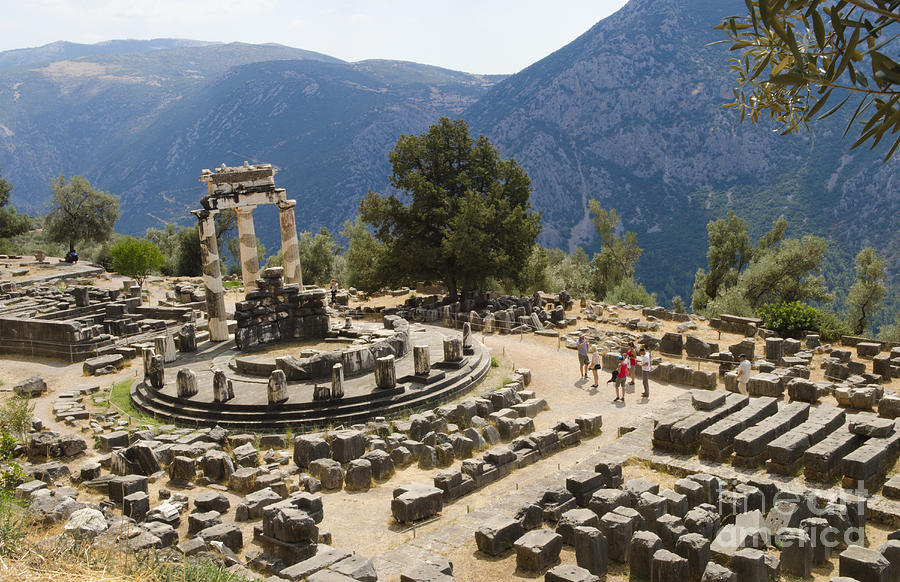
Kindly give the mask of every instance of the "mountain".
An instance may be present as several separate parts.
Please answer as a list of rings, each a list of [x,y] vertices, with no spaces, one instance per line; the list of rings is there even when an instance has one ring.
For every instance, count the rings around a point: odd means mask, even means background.
[[[14,185],[13,202],[21,211],[40,212],[49,196],[49,180],[58,174],[83,174],[92,179],[97,175],[93,169],[118,165],[121,154],[133,148],[142,131],[153,126],[157,117],[223,76],[230,68],[250,63],[305,59],[318,62],[339,63],[343,61],[320,54],[278,45],[217,44],[167,40],[163,41],[113,41],[99,45],[77,45],[70,43],[54,43],[45,47],[0,53],[0,165],[6,178]],[[99,183],[99,188],[110,189],[111,185]]]
[[[114,40],[93,44],[84,44],[61,41],[54,42],[40,47],[11,50],[0,52],[0,70],[12,69],[57,61],[70,60],[81,57],[145,52],[177,48],[185,48],[207,46],[216,43],[179,39],[154,39],[149,41],[129,40]]]
[[[390,169],[387,154],[401,133],[421,133],[441,115],[457,116],[503,76],[480,76],[409,62],[369,60],[351,64],[325,55],[277,45],[220,44],[170,40],[162,41],[113,41],[96,46],[59,43],[38,48],[0,53],[0,168],[14,187],[12,202],[21,210],[40,213],[49,197],[49,179],[59,174],[83,174],[97,187],[121,195],[122,214],[116,230],[137,234],[166,222],[192,223],[191,210],[205,192],[197,180],[201,169],[225,163],[236,165],[246,160],[272,162],[281,170],[277,183],[300,200],[299,227],[316,231],[321,224],[338,231],[344,220],[355,215],[357,202],[369,188],[384,190]],[[260,209],[257,230],[270,249],[279,241],[274,210]]]
[[[233,67],[223,77],[156,118],[152,126],[141,132],[127,152],[121,152],[116,165],[97,169],[97,178],[122,196],[123,214],[118,228],[139,232],[147,226],[188,219],[204,190],[197,180],[201,169],[225,163],[231,165],[261,161],[270,162],[280,169],[275,182],[298,201],[297,217],[299,229],[317,231],[321,224],[337,232],[346,219],[354,217],[359,200],[370,189],[386,189],[390,167],[387,154],[401,133],[421,133],[441,115],[457,116],[482,93],[489,82],[479,77],[410,63],[374,61],[352,64],[311,61],[276,61]],[[257,230],[267,248],[275,248],[279,240],[275,210],[260,208]]]
[[[259,160],[279,167],[276,183],[298,201],[297,222],[301,230],[317,231],[322,225],[337,233],[368,190],[388,190],[388,153],[400,134],[421,133],[441,115],[466,118],[473,133],[486,134],[505,156],[514,156],[533,179],[533,206],[542,212],[544,245],[597,250],[599,243],[590,224],[587,201],[592,197],[617,210],[644,250],[637,277],[664,300],[677,293],[688,299],[696,268],[705,266],[706,223],[732,210],[748,220],[756,237],[782,214],[791,222],[790,237],[812,232],[831,239],[826,273],[845,279],[857,249],[870,245],[883,251],[891,279],[900,271],[900,235],[894,223],[900,214],[899,155],[882,164],[883,151],[849,150],[850,140],[841,140],[847,113],[816,123],[799,136],[779,136],[771,125],[740,124],[735,111],[721,107],[731,100],[734,80],[728,70],[729,52],[714,27],[725,16],[747,10],[742,0],[632,0],[617,13],[599,22],[570,44],[512,76],[480,76],[407,62],[372,60],[350,63],[315,53],[276,45],[212,44],[178,40],[120,41],[86,46],[60,42],[33,50],[0,52],[0,168],[15,187],[12,201],[21,209],[39,212],[49,195],[48,180],[58,174],[83,174],[96,186],[122,196],[123,214],[116,229],[136,234],[169,221],[189,224],[205,188],[196,181],[202,169]],[[270,250],[278,248],[275,210],[259,209],[256,230]]]
[[[568,45],[497,85],[464,113],[473,130],[486,134],[505,156],[513,156],[528,172],[534,184],[533,204],[543,212],[542,241],[549,246],[597,248],[599,244],[590,222],[587,201],[592,197],[617,210],[645,250],[638,271],[639,279],[666,298],[676,293],[688,298],[696,269],[705,265],[706,223],[732,210],[746,218],[757,236],[782,214],[791,222],[790,236],[811,232],[833,239],[830,260],[852,266],[852,257],[862,245],[885,249],[893,273],[898,273],[900,236],[892,223],[900,213],[900,155],[882,164],[884,151],[849,150],[852,141],[841,139],[847,116],[812,123],[809,132],[793,137],[778,135],[769,124],[738,123],[737,111],[721,107],[732,100],[733,77],[728,73],[728,45],[709,45],[724,37],[713,28],[725,16],[747,11],[741,0],[634,0]]]

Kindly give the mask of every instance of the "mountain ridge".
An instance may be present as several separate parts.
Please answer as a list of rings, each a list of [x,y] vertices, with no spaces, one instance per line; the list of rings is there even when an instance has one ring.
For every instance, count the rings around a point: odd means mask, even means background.
[[[505,157],[514,156],[533,179],[533,206],[543,214],[543,245],[598,250],[586,202],[593,197],[618,211],[645,251],[638,269],[638,278],[665,300],[677,293],[688,297],[696,268],[705,266],[706,222],[733,210],[747,219],[755,236],[782,214],[792,223],[791,236],[812,232],[835,240],[829,264],[852,268],[852,255],[863,245],[887,250],[889,278],[898,272],[900,237],[890,219],[900,213],[897,157],[883,164],[878,152],[851,149],[840,137],[846,116],[839,114],[796,136],[776,136],[770,124],[739,124],[734,112],[721,107],[732,99],[727,46],[708,44],[721,38],[713,28],[724,16],[744,10],[741,0],[634,0],[557,51],[511,76],[474,75],[416,63],[372,59],[350,63],[286,47],[234,43],[144,51],[127,55],[82,56],[47,70],[0,69],[0,167],[15,186],[13,202],[32,210],[48,195],[50,175],[82,173],[98,187],[122,195],[123,216],[117,228],[135,234],[169,220],[187,224],[203,189],[195,180],[201,168],[264,160],[282,168],[277,182],[298,200],[298,228],[315,232],[322,225],[337,233],[366,192],[390,190],[388,153],[401,133],[421,133],[441,115],[466,118],[474,134],[485,134]],[[262,211],[258,231],[271,249],[277,247],[275,218]]]

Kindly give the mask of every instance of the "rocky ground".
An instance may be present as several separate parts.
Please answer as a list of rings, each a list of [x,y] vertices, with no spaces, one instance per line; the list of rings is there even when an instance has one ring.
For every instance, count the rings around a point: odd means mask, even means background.
[[[594,460],[619,453],[623,460],[632,457],[627,447],[616,440],[620,432],[665,416],[679,396],[683,399],[690,389],[679,385],[651,381],[650,399],[640,399],[630,386],[624,403],[613,403],[613,386],[605,384],[609,372],[600,372],[600,387],[591,388],[592,378],[579,377],[576,353],[566,347],[565,334],[591,325],[600,335],[624,331],[617,321],[641,316],[639,311],[617,307],[607,323],[590,322],[581,318],[560,332],[562,336],[475,334],[497,359],[499,365],[479,388],[462,398],[481,395],[486,389],[502,386],[522,368],[530,371],[531,381],[527,389],[547,405],[533,417],[532,431],[550,429],[589,413],[602,416],[602,432],[597,435],[583,435],[579,443],[542,458],[445,505],[439,517],[413,525],[396,523],[390,506],[394,488],[405,483],[429,484],[441,469],[411,465],[365,491],[343,489],[320,491],[324,514],[319,529],[331,533],[331,546],[372,558],[382,580],[397,580],[405,566],[438,554],[452,561],[455,580],[473,580],[535,578],[537,574],[516,569],[516,554],[508,552],[497,559],[477,551],[472,532],[495,515],[510,512],[525,499],[532,499],[572,468],[592,467]],[[136,378],[142,371],[139,358],[117,373],[99,378],[83,376],[81,364],[67,364],[18,356],[1,356],[0,361],[0,402],[12,397],[10,388],[24,378],[37,375],[44,379],[49,391],[34,400],[36,416],[48,431],[78,435],[90,444],[83,454],[64,460],[73,476],[105,455],[93,446],[95,441],[86,421],[73,424],[57,421],[52,408],[60,395],[79,385],[99,385],[101,395],[116,383]],[[151,507],[170,496],[185,499],[191,511],[198,494],[212,489],[228,499],[230,508],[221,516],[224,523],[238,523],[244,542],[236,558],[245,563],[260,548],[251,542],[258,520],[234,522],[235,512],[245,495],[227,487],[178,484],[163,473],[150,476],[148,494]],[[303,482],[291,460],[291,433],[284,438],[288,447],[274,452],[268,460],[274,464],[285,458],[286,489],[296,490]],[[643,462],[624,467],[624,478],[643,477],[670,488],[677,476],[660,472]],[[705,341],[718,342],[723,349],[742,340],[741,336],[711,329],[706,322],[696,321],[690,333]],[[35,575],[34,564],[0,563],[0,577]],[[151,305],[164,298],[171,282],[152,278],[145,285]],[[78,490],[78,502],[101,504],[108,496],[83,487]],[[117,429],[135,430],[147,420],[130,417],[121,409]],[[92,279],[95,286],[121,288],[121,278],[104,275]],[[813,357],[810,380],[821,380],[824,350]],[[625,580],[628,568],[610,562],[609,580]],[[386,296],[368,301],[369,306],[393,306],[406,298]],[[59,532],[57,526],[34,526],[33,537],[50,536]],[[188,519],[186,510],[176,530],[180,541],[188,540]],[[91,413],[108,412],[108,408],[88,396],[83,400]],[[683,360],[694,369],[717,370],[717,362]],[[661,321],[653,335],[677,331],[678,323]],[[869,545],[883,542],[887,529],[873,527]],[[813,572],[815,579],[827,579],[836,567],[832,563]],[[561,554],[563,563],[575,563],[574,550],[566,545]],[[838,403],[831,395],[824,395],[819,406],[833,406]],[[226,302],[230,309],[241,296],[236,292],[229,292]],[[764,340],[756,339],[756,354],[764,353]],[[900,386],[898,379],[884,385],[888,392]],[[463,461],[457,460],[443,470],[459,469]],[[649,435],[643,446],[649,455]]]

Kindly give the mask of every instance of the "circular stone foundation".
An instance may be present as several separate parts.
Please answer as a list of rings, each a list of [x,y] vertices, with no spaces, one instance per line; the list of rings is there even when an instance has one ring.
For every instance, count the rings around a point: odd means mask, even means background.
[[[432,369],[426,377],[414,375],[413,349],[395,361],[397,382],[395,388],[377,389],[373,372],[345,376],[343,384],[344,396],[337,399],[313,400],[316,385],[331,387],[331,380],[323,378],[287,382],[287,402],[268,404],[267,378],[234,363],[239,358],[247,358],[246,354],[221,356],[204,361],[195,361],[189,365],[171,365],[166,368],[166,382],[162,389],[156,390],[143,380],[136,381],[131,387],[131,401],[135,407],[162,420],[172,423],[254,430],[264,429],[281,430],[290,427],[306,430],[367,422],[377,417],[401,417],[445,403],[471,390],[487,376],[491,363],[490,355],[484,345],[472,338],[472,353],[464,356],[462,362],[443,362],[443,339],[461,336],[457,330],[413,323],[409,326],[410,346],[427,345]],[[216,402],[213,397],[213,369],[221,369],[232,383],[235,398],[223,403]],[[190,397],[178,397],[175,379],[179,370],[187,367],[197,374],[198,393]],[[269,364],[264,356],[253,356],[259,365],[258,371],[275,369],[274,357]],[[358,346],[344,346],[342,351],[351,351]]]

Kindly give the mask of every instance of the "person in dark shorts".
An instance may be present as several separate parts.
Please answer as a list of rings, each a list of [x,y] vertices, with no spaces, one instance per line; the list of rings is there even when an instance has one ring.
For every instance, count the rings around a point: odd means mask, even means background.
[[[589,344],[585,336],[580,336],[576,346],[577,348],[579,364],[579,373],[583,378],[587,378],[587,376],[589,365],[589,357],[588,352]]]
[[[628,375],[628,361],[623,356],[619,356],[617,360],[617,376],[615,382],[616,397],[613,402],[620,401],[624,402],[625,390],[625,385]],[[621,395],[620,397],[619,390],[621,387]]]
[[[642,398],[649,398],[649,379],[651,364],[651,360],[650,355],[644,347],[639,350],[640,359],[639,363],[641,368],[643,391]]]
[[[594,383],[590,386],[593,388],[597,388],[599,384],[598,374],[601,367],[601,364],[599,355],[599,351],[596,346],[592,345],[589,350],[590,354],[590,369],[592,373]]]

